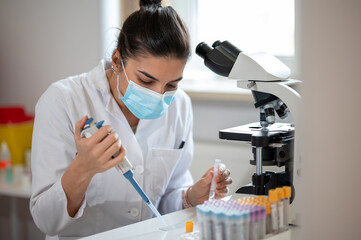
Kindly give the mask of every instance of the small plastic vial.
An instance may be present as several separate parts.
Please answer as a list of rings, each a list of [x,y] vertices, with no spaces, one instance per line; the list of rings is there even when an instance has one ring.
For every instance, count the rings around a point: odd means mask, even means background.
[[[284,193],[283,188],[277,188],[276,190],[278,197],[278,216],[279,230],[280,232],[285,230],[284,217]]]
[[[0,154],[0,181],[3,182],[8,182],[9,175],[11,170],[11,154],[9,150],[8,146],[5,141],[1,143]],[[10,170],[8,170],[8,168],[10,165]]]
[[[214,165],[213,172],[213,176],[210,189],[209,195],[209,199],[214,199],[215,197],[216,186],[215,185],[215,178],[218,174],[219,165],[221,162],[221,160],[220,159],[216,159]]]
[[[258,240],[259,238],[259,221],[258,223],[259,215],[259,210],[257,206],[252,206],[250,214],[250,232],[249,239],[252,240]]]
[[[270,202],[267,202],[266,205],[266,215],[267,213],[266,218],[266,235],[271,234],[272,232],[272,226],[271,211],[271,207]]]
[[[266,236],[266,208],[264,207],[260,207],[259,218],[258,216],[259,220],[259,239],[264,239]]]
[[[247,240],[249,239],[250,219],[250,211],[248,210],[244,210],[242,213],[242,234],[243,238],[241,238]]]
[[[289,186],[285,186],[283,187],[284,193],[284,197],[285,195],[284,202],[284,217],[285,229],[286,231],[289,227],[289,209],[291,194],[291,187]]]
[[[196,224],[198,224],[200,239],[206,239],[205,236],[205,232],[204,219],[203,214],[204,216],[203,210],[204,206],[202,205],[198,205],[196,208],[198,223]]]
[[[271,210],[271,225],[272,233],[274,233],[275,234],[279,232],[278,214],[278,195],[275,189],[271,189],[273,190],[269,190],[269,198]]]

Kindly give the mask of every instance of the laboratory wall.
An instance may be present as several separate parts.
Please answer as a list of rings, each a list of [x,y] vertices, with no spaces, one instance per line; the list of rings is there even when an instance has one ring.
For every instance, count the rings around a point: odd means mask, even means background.
[[[301,71],[303,82],[303,95],[302,158],[302,168],[303,188],[302,201],[304,205],[302,235],[297,239],[361,239],[361,209],[360,205],[361,193],[361,157],[360,153],[361,145],[361,131],[357,122],[361,117],[361,77],[361,66],[360,62],[361,50],[360,44],[361,40],[361,1],[357,0],[299,0],[298,4],[300,15],[300,35]]]
[[[28,1],[24,0],[0,0],[0,104],[17,104],[24,105],[29,112],[34,112],[34,107],[38,99],[51,83],[71,75],[79,74],[89,70],[102,58],[101,1],[93,0],[80,0],[76,1],[68,0],[57,1],[37,0]]]

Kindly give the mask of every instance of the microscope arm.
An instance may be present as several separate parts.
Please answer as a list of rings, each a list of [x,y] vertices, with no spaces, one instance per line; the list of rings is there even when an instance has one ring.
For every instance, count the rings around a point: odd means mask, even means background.
[[[237,83],[237,87],[245,89],[257,91],[271,94],[276,96],[280,98],[288,107],[293,117],[294,121],[300,119],[299,113],[301,105],[301,95],[295,90],[290,86],[296,86],[302,82],[298,80],[288,79],[290,80],[276,81],[270,82],[254,81],[248,80],[250,81],[240,80]]]

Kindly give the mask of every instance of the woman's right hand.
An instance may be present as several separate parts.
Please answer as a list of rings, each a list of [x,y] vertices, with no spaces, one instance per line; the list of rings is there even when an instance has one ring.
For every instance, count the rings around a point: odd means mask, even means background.
[[[77,151],[77,155],[74,160],[77,164],[84,174],[92,176],[98,173],[103,172],[115,166],[124,160],[126,150],[121,146],[121,142],[117,133],[113,132],[111,126],[105,125],[99,129],[96,133],[89,138],[81,138],[81,132],[85,125],[85,121],[89,118],[86,116],[76,123],[75,130],[74,138],[76,146]],[[119,150],[119,155],[114,158],[111,157]]]
[[[61,181],[61,183],[67,198],[67,209],[69,216],[74,217],[78,211],[85,196],[85,193],[94,175],[97,173],[103,172],[115,166],[124,160],[125,154],[125,149],[121,145],[120,141],[115,133],[111,133],[111,126],[104,126],[97,131],[94,135],[89,138],[81,138],[81,132],[88,117],[86,116],[76,123],[74,138],[78,153],[63,175]],[[119,155],[114,158],[111,157],[119,150]]]

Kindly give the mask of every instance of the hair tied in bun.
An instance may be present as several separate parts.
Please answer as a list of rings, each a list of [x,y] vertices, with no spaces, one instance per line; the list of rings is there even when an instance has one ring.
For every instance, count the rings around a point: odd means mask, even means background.
[[[139,2],[141,8],[157,7],[161,8],[162,7],[161,2],[161,0],[140,0],[140,4]]]

